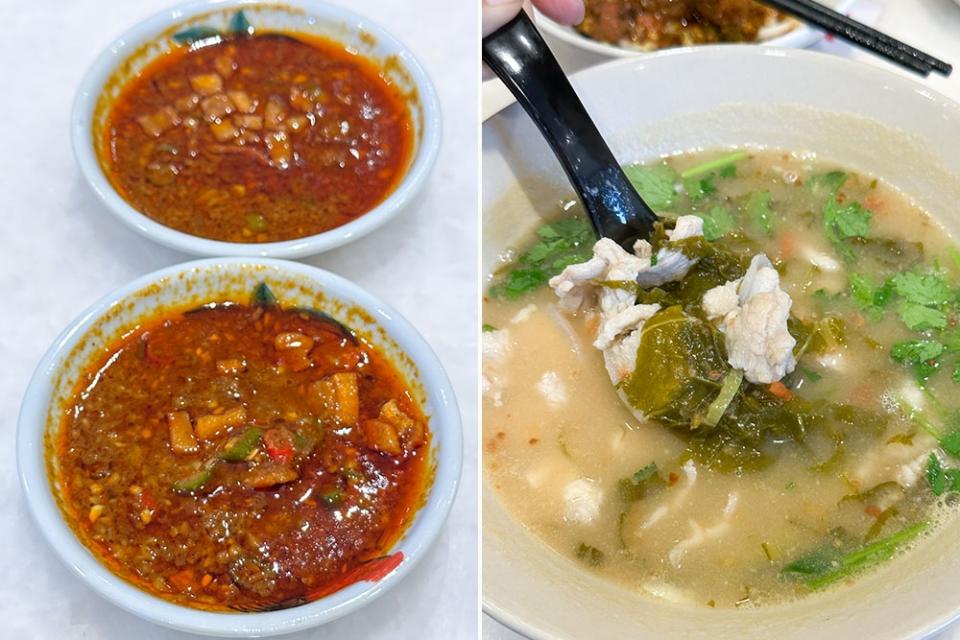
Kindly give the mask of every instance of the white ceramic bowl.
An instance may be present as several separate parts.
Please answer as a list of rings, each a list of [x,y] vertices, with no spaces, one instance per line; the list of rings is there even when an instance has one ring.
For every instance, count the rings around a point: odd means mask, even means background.
[[[955,238],[960,232],[960,107],[917,82],[874,67],[819,53],[744,45],[708,47],[670,51],[609,63],[575,75],[571,80],[620,161],[648,160],[676,152],[748,145],[814,153],[855,170],[879,176],[905,192],[940,221]],[[874,640],[924,637],[960,616],[960,522],[956,518],[920,547],[850,584],[785,605],[746,610],[718,610],[643,597],[600,579],[544,545],[507,513],[489,484],[483,491],[483,597],[485,610],[501,622],[536,639],[613,638],[777,640],[870,638]],[[489,274],[499,253],[538,224],[537,211],[548,212],[571,191],[556,159],[516,104],[486,122],[483,129],[484,271]]]
[[[396,585],[416,564],[436,538],[451,508],[459,481],[462,458],[461,420],[454,395],[442,365],[417,331],[389,306],[343,278],[308,265],[269,259],[228,258],[190,262],[144,276],[106,296],[84,312],[63,331],[40,362],[26,392],[20,412],[17,435],[17,458],[20,481],[30,510],[42,535],[65,563],[96,592],[131,613],[164,626],[201,634],[236,637],[274,635],[320,625],[352,612]],[[58,485],[47,476],[44,442],[60,426],[57,418],[72,396],[78,376],[102,350],[154,309],[228,299],[247,300],[255,284],[265,280],[281,301],[294,306],[319,306],[366,337],[387,355],[410,382],[411,390],[423,407],[432,432],[431,452],[436,474],[426,502],[392,551],[402,551],[405,557],[399,567],[378,582],[359,582],[306,605],[263,613],[223,613],[203,611],[169,603],[136,588],[107,569],[75,536],[54,500]]]
[[[589,38],[572,27],[556,23],[538,11],[534,10],[534,18],[537,25],[543,32],[583,50],[613,58],[642,56],[651,53],[634,47],[616,45]],[[805,48],[813,45],[823,37],[822,32],[805,24],[801,23],[787,31],[762,41],[758,44],[788,48]],[[846,12],[856,0],[822,0],[823,4],[839,12]]]
[[[428,75],[410,51],[390,33],[370,20],[341,7],[314,0],[291,0],[282,4],[253,0],[194,0],[168,9],[141,22],[113,41],[97,58],[81,82],[74,102],[71,123],[74,152],[82,173],[108,210],[122,222],[159,243],[190,254],[206,256],[238,255],[292,258],[321,253],[366,235],[399,213],[422,188],[434,163],[441,141],[442,118],[438,99]],[[109,113],[108,105],[123,84],[110,78],[127,79],[174,45],[169,36],[187,27],[198,25],[224,28],[237,9],[242,9],[250,22],[262,31],[281,30],[322,36],[348,45],[362,55],[374,60],[390,60],[384,72],[391,81],[412,96],[408,101],[414,127],[413,150],[404,178],[379,205],[351,222],[319,234],[291,240],[265,243],[236,243],[213,240],[191,235],[161,224],[136,210],[116,192],[101,166],[96,149],[94,132],[102,125]]]

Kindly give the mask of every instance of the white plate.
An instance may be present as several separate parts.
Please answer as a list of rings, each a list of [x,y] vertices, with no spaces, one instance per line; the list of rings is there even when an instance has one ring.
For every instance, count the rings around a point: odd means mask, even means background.
[[[534,18],[537,25],[543,32],[581,49],[610,57],[631,57],[649,55],[651,52],[625,46],[614,45],[587,37],[572,27],[559,24],[534,9]],[[803,24],[799,24],[790,30],[780,35],[758,43],[763,45],[790,48],[805,48],[811,46],[821,39],[823,32]],[[849,9],[855,0],[821,0],[822,4],[842,13]]]
[[[608,63],[574,75],[571,80],[620,162],[647,160],[676,152],[750,145],[814,152],[854,170],[879,176],[910,195],[956,236],[960,229],[960,107],[916,82],[875,67],[820,53],[750,45],[722,45],[668,51]],[[483,597],[485,610],[506,625],[538,639],[629,638],[739,640],[863,639],[886,640],[925,637],[960,615],[960,523],[955,519],[909,554],[848,585],[786,605],[747,610],[717,610],[644,597],[603,580],[547,547],[507,513],[489,484],[483,490]],[[483,125],[483,269],[489,274],[500,251],[512,245],[539,222],[534,210],[549,210],[571,190],[556,159],[520,107],[514,104]]]

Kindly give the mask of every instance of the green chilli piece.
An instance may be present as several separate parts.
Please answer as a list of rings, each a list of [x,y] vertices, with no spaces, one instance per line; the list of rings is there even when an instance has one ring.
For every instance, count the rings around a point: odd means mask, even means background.
[[[263,430],[255,426],[251,426],[242,433],[229,441],[220,455],[220,459],[230,462],[239,462],[245,460],[254,450],[260,441],[263,434]]]
[[[238,36],[252,36],[254,33],[254,28],[245,15],[244,11],[238,10],[231,18],[228,29],[231,34]]]
[[[269,307],[274,307],[278,306],[278,300],[274,294],[265,282],[260,282],[254,289],[252,297],[252,304],[256,306]]]
[[[223,34],[218,30],[212,27],[202,26],[193,26],[173,34],[172,39],[179,44],[183,44],[192,45],[198,42],[215,38],[222,38]]]
[[[214,464],[207,464],[203,469],[178,481],[173,484],[173,489],[179,493],[190,493],[201,489],[207,483],[212,475]]]

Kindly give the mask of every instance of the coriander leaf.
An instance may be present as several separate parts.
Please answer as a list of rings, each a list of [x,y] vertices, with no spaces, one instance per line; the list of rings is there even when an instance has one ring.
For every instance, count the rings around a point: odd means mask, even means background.
[[[827,205],[830,214],[825,213],[825,218],[828,214],[840,239],[845,239],[857,237],[866,237],[869,231],[869,224],[872,218],[872,214],[858,203],[854,202],[848,205],[842,206],[833,199]]]
[[[956,468],[944,468],[939,458],[935,453],[931,453],[929,457],[926,472],[927,481],[934,495],[939,496],[947,492],[953,492],[960,491],[960,469]]]
[[[912,364],[937,358],[944,353],[945,348],[942,343],[932,340],[916,340],[914,341],[901,342],[894,345],[891,350],[891,357],[896,361],[902,364]]]
[[[733,163],[725,166],[718,171],[718,175],[722,178],[729,178],[736,177],[737,173],[737,167],[735,163]]]
[[[893,289],[895,293],[911,303],[928,306],[939,306],[949,303],[953,297],[951,290],[942,273],[933,272],[923,273],[917,272],[903,272],[895,275],[891,280]]]
[[[678,175],[672,168],[664,163],[652,166],[647,166],[635,164],[624,167],[625,174],[641,197],[655,212],[669,209],[675,201],[676,195],[676,185],[678,181]]]
[[[713,181],[713,174],[703,178],[688,178],[683,181],[684,189],[690,199],[694,201],[698,201],[703,199],[710,194],[716,192],[716,187]]]
[[[482,326],[482,332],[489,332],[498,331],[497,327],[494,326],[490,324],[484,323]]]
[[[752,223],[767,235],[772,235],[773,231],[773,212],[770,206],[770,201],[771,195],[769,191],[762,191],[751,194],[746,206],[747,215]]]
[[[848,277],[851,291],[851,299],[858,308],[870,314],[873,319],[877,319],[891,298],[893,291],[892,283],[888,281],[879,286],[874,285],[868,276],[855,273],[850,273]]]
[[[590,259],[595,238],[591,224],[584,218],[577,217],[563,219],[541,226],[536,233],[539,240],[518,258],[516,267],[490,289],[491,295],[515,299],[541,286],[569,265]]]
[[[736,223],[730,211],[720,205],[712,207],[706,214],[701,213],[697,214],[704,220],[703,236],[708,241],[714,241],[723,237],[736,227]]]
[[[898,307],[897,311],[902,321],[911,329],[917,331],[922,331],[930,329],[941,329],[945,328],[947,323],[945,314],[941,311],[918,304],[907,301],[902,301]]]
[[[847,178],[847,174],[842,171],[832,171],[827,173],[815,175],[807,180],[806,185],[815,195],[822,196],[829,195],[833,196],[842,186]]]
[[[549,276],[542,270],[537,268],[517,268],[510,272],[503,281],[491,288],[491,294],[498,297],[504,297],[510,299],[515,299],[538,288],[544,284],[549,280]]]

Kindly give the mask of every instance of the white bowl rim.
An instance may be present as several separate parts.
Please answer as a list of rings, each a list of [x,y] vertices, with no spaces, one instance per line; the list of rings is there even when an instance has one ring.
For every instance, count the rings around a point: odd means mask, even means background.
[[[631,48],[592,39],[556,22],[534,8],[534,16],[537,26],[550,35],[568,44],[586,51],[612,58],[630,58],[650,55],[657,52]],[[813,45],[823,37],[823,32],[799,20],[800,24],[793,29],[770,39],[751,43],[715,43],[707,45],[693,45],[689,48],[712,46],[733,46],[745,44],[752,46],[775,46],[787,48],[805,48]],[[855,4],[855,0],[839,0],[833,10],[843,13]]]
[[[238,637],[279,635],[325,624],[365,606],[396,585],[415,567],[437,538],[451,510],[459,485],[463,454],[462,421],[454,392],[441,362],[419,332],[397,311],[357,285],[328,271],[297,262],[257,257],[229,257],[193,261],[170,266],[140,277],[106,295],[86,309],[61,332],[39,362],[25,392],[18,419],[16,450],[18,475],[27,506],[38,529],[60,560],[102,597],[138,617],[166,627],[199,634]],[[53,375],[73,344],[101,317],[124,298],[160,280],[194,270],[233,267],[263,266],[306,278],[330,296],[364,308],[414,362],[425,391],[434,407],[431,422],[434,433],[442,429],[443,445],[437,450],[435,475],[425,504],[420,508],[404,535],[394,546],[405,553],[402,564],[379,581],[355,583],[317,601],[290,608],[260,613],[232,613],[204,611],[168,602],[139,589],[110,571],[81,543],[63,517],[51,491],[43,452]]]
[[[734,56],[745,55],[817,59],[824,65],[831,64],[853,71],[874,76],[878,82],[889,86],[896,84],[942,106],[949,105],[960,113],[960,103],[921,83],[912,77],[901,75],[882,67],[827,53],[802,49],[795,49],[754,44],[713,44],[663,49],[639,56],[620,57],[578,71],[569,76],[575,89],[580,90],[582,82],[588,81],[592,76],[620,72],[621,68],[632,72],[661,58],[691,57],[727,55]],[[507,628],[532,640],[556,640],[555,636],[524,621],[522,615],[492,601],[481,587],[481,608],[483,613]],[[927,638],[960,619],[960,606],[950,614],[940,619],[930,621],[917,628],[911,637]],[[491,122],[517,102],[511,101],[489,117],[485,122]],[[481,468],[481,483],[486,473]]]
[[[387,222],[407,207],[425,184],[437,157],[442,139],[442,114],[438,96],[429,75],[409,48],[379,24],[348,9],[318,0],[288,0],[278,3],[267,0],[188,0],[157,13],[139,22],[111,41],[95,59],[81,81],[74,99],[71,116],[71,137],[75,158],[85,179],[109,212],[130,228],[164,246],[197,256],[251,256],[293,258],[318,254],[341,246],[366,235]],[[348,223],[321,233],[291,240],[262,243],[237,243],[209,239],[189,234],[159,223],[134,208],[116,192],[100,165],[92,138],[92,120],[103,83],[128,56],[130,47],[148,41],[164,30],[194,16],[208,11],[249,5],[297,9],[329,15],[351,25],[360,25],[378,40],[396,49],[405,69],[414,80],[423,116],[422,133],[411,163],[401,181],[376,207]]]

